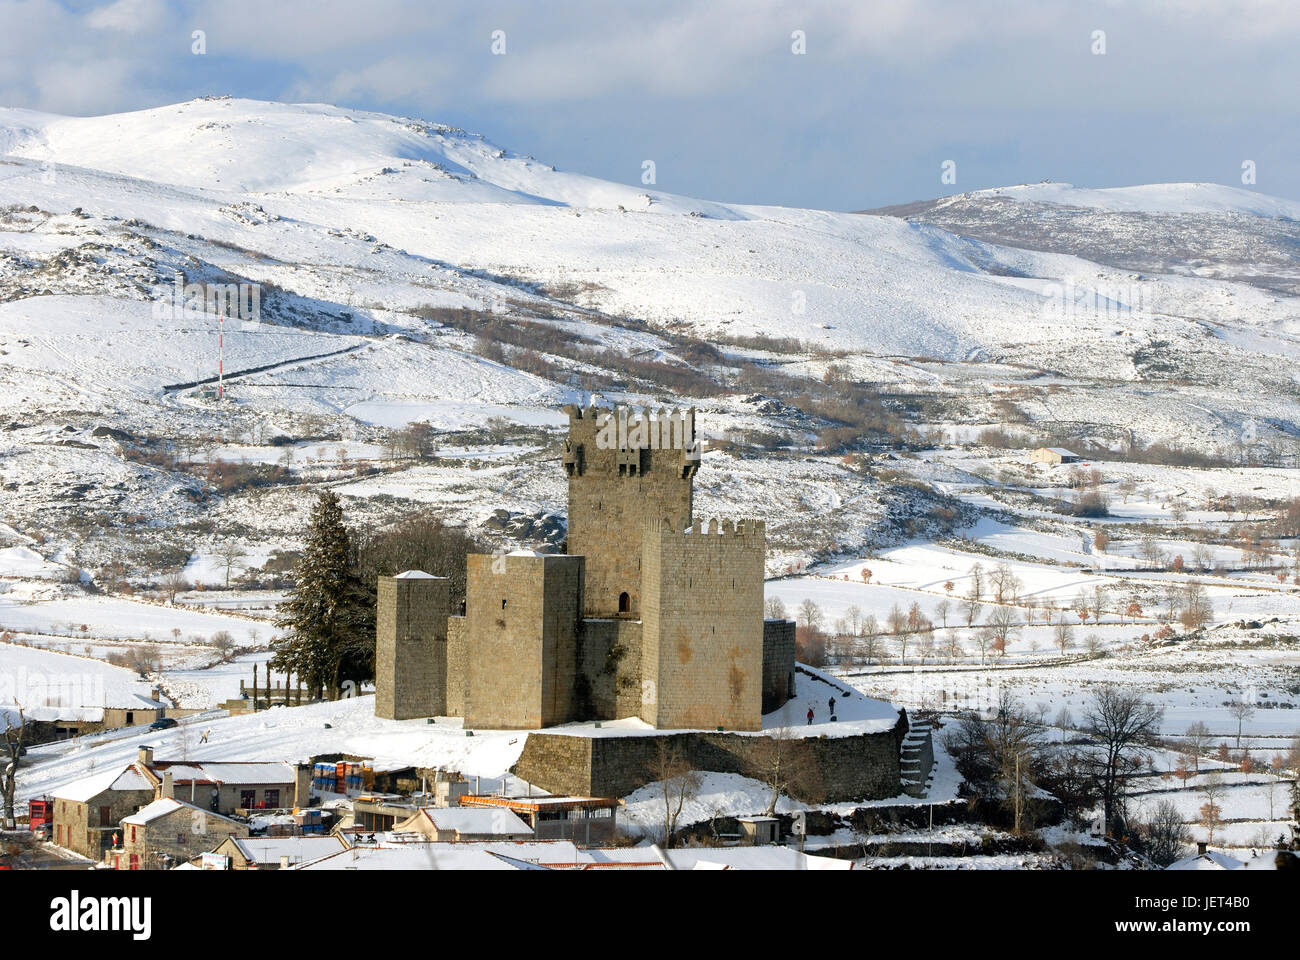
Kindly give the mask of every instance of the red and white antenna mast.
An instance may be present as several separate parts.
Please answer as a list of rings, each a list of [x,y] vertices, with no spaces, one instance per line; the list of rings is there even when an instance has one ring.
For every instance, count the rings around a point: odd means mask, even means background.
[[[220,401],[223,397],[224,353],[224,312],[219,312],[219,360],[218,383],[218,398]]]

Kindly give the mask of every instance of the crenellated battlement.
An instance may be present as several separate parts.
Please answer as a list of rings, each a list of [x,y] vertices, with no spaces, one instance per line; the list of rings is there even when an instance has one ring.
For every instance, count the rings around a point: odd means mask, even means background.
[[[608,407],[590,406],[584,409],[572,404],[564,408],[570,419],[569,443],[573,445],[592,443],[604,450],[677,449],[686,451],[692,459],[698,460],[699,444],[695,434],[695,407],[666,407],[644,408],[622,405]]]
[[[678,537],[683,538],[713,536],[743,538],[765,540],[765,522],[752,518],[743,518],[736,520],[715,517],[708,520],[699,519],[683,529],[666,518],[651,518],[646,521],[646,533],[662,538]]]

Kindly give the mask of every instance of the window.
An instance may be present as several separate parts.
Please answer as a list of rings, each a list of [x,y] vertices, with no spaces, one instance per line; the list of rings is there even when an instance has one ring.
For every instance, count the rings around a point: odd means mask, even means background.
[[[626,591],[619,594],[618,603],[618,613],[628,613],[630,610],[630,596]]]
[[[130,839],[133,843],[136,841],[137,833],[135,825],[131,825],[130,830]]]
[[[133,711],[127,711],[125,721],[127,725],[132,725],[134,722],[134,716]]]
[[[129,869],[134,871],[139,869],[139,859],[138,855],[133,853],[129,855]]]
[[[274,808],[279,806],[279,799],[280,793],[279,789],[266,789],[264,793],[266,807]]]
[[[240,790],[240,806],[245,809],[253,809],[256,805],[256,792],[253,790]]]
[[[109,806],[99,806],[99,825],[102,827],[106,827],[111,825],[111,819],[110,821],[111,812]]]

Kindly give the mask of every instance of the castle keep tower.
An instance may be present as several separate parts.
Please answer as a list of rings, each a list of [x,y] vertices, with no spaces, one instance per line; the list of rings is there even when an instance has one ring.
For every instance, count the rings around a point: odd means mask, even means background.
[[[695,436],[695,409],[633,412],[626,407],[604,408],[565,406],[569,419],[569,437],[563,447],[562,464],[568,478],[568,554],[586,557],[584,613],[588,618],[640,617],[642,608],[642,534],[648,520],[667,520],[680,531],[692,524],[693,477],[699,467],[700,449]]]

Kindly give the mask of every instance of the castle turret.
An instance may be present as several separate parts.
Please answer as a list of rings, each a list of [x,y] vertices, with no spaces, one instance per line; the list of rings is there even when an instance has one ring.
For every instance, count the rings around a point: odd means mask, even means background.
[[[765,524],[755,521],[698,523],[684,530],[668,518],[647,521],[643,532],[642,689],[641,718],[659,728],[695,728],[760,729],[763,703],[764,659],[763,580],[765,549]]]
[[[447,633],[450,580],[418,571],[408,571],[396,576],[380,576],[377,587],[376,632],[376,715],[390,720],[446,715]]]

